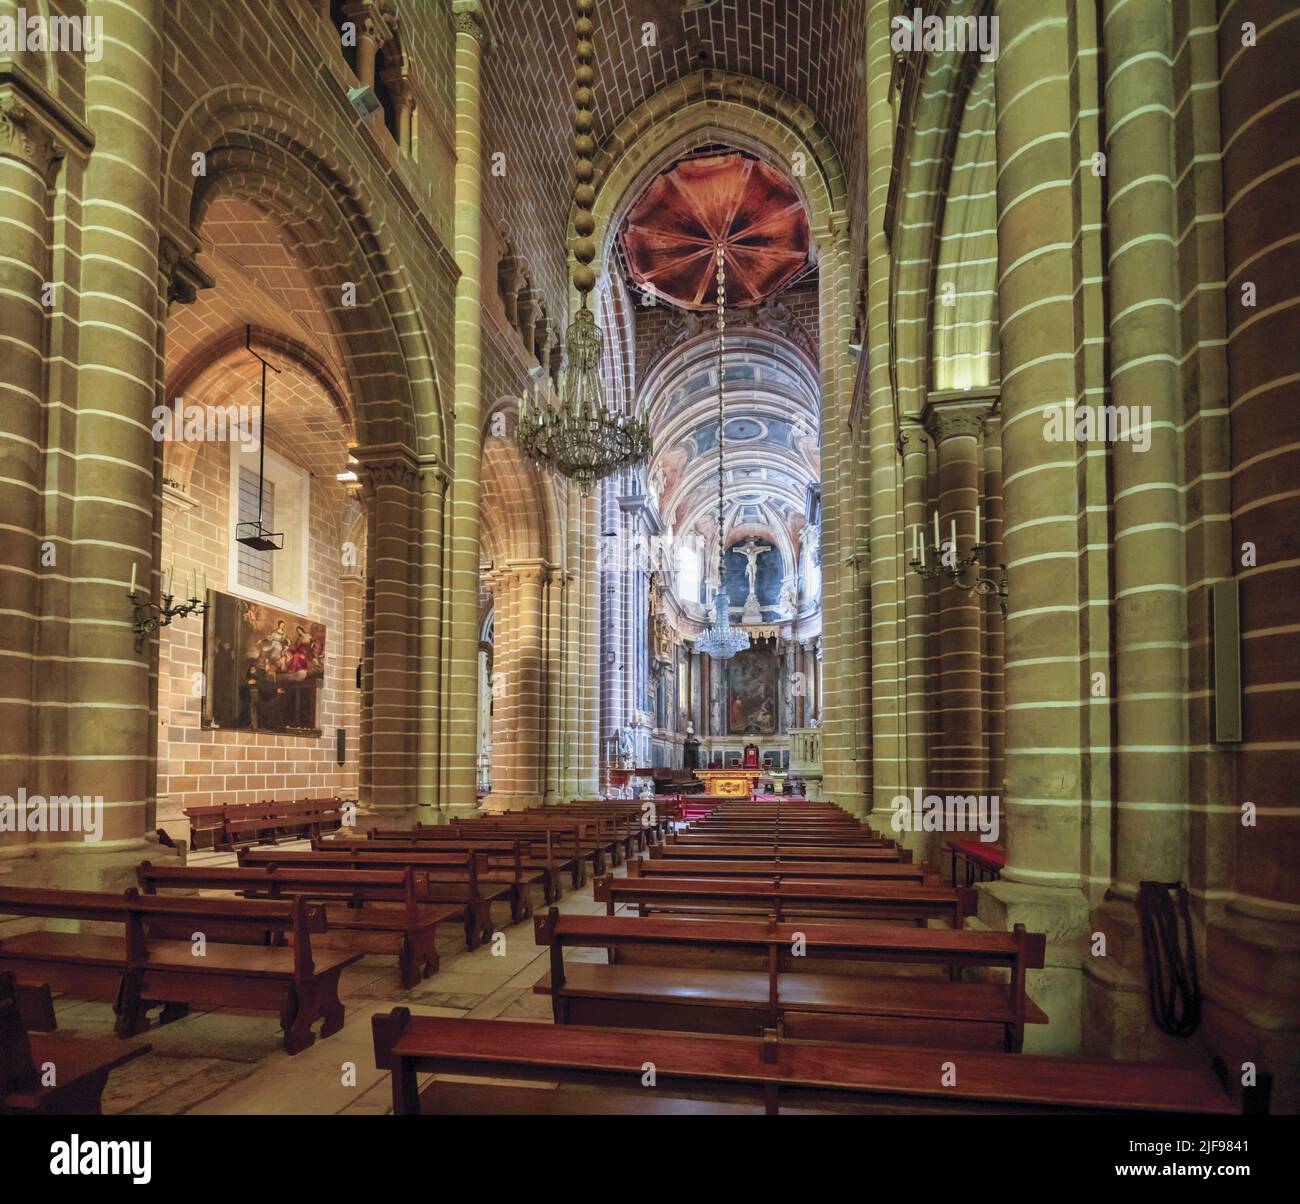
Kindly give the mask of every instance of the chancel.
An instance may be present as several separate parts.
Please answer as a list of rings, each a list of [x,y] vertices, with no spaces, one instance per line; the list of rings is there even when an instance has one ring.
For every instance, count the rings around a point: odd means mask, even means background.
[[[61,0],[1,4],[0,93],[0,1114],[505,1115],[925,1114],[1123,1114],[1127,1139],[1149,1114],[1294,1113],[1300,1103],[1300,735],[1300,497],[1299,4],[1253,0]]]

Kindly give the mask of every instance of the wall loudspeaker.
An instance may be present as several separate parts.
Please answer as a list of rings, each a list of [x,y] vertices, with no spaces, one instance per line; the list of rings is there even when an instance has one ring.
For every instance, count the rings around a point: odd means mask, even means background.
[[[348,90],[348,98],[359,118],[364,121],[382,106],[377,94],[373,88],[368,86],[359,86]]]
[[[336,729],[336,761],[339,766],[344,766],[346,759],[346,729],[341,727]]]
[[[1222,743],[1240,742],[1242,738],[1242,703],[1239,583],[1235,578],[1210,583],[1210,622],[1213,649],[1212,668],[1213,675],[1212,686],[1214,703],[1215,741]]]

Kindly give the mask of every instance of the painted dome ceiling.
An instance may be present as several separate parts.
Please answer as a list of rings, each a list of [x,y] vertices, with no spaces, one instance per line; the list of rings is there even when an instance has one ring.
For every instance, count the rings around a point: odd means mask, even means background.
[[[625,218],[618,239],[633,287],[653,290],[659,299],[690,310],[713,310],[716,297],[716,249],[722,244],[726,254],[728,306],[753,307],[787,287],[809,267],[811,243],[806,210],[792,183],[776,168],[738,150],[683,158],[654,178]]]

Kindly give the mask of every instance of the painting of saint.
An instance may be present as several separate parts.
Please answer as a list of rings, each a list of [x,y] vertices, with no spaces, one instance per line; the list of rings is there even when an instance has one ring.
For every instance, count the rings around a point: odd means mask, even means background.
[[[319,734],[317,703],[325,666],[325,627],[276,609],[212,591],[205,619],[205,685],[203,720],[205,727]]]
[[[770,649],[752,646],[738,654],[728,663],[728,732],[733,735],[773,735],[776,730],[776,660]]]

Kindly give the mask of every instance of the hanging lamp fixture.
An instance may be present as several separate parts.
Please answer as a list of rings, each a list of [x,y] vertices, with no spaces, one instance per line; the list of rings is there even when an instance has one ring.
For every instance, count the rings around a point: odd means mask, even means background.
[[[240,522],[236,524],[236,542],[258,551],[283,551],[284,541],[283,533],[270,531],[263,524],[263,503],[266,493],[265,464],[266,430],[267,370],[280,374],[280,369],[276,368],[251,347],[251,324],[246,329],[246,350],[261,363],[259,438],[258,503],[258,512],[256,521]]]
[[[647,419],[636,414],[633,399],[624,399],[611,408],[605,401],[602,377],[603,335],[589,306],[589,296],[596,286],[593,206],[595,202],[594,175],[594,23],[595,0],[575,0],[577,45],[575,79],[574,148],[576,153],[574,201],[576,205],[573,284],[582,299],[566,334],[567,363],[558,397],[546,382],[530,387],[520,401],[515,441],[536,465],[548,467],[577,482],[584,496],[590,493],[594,482],[622,469],[645,463],[652,451]]]
[[[725,583],[724,491],[725,487],[725,367],[724,363],[726,286],[725,249],[720,243],[716,251],[717,313],[718,350],[717,359],[718,383],[718,549],[719,585],[714,597],[714,622],[696,642],[696,649],[719,661],[727,660],[750,647],[750,636],[743,630],[730,623],[730,600]]]

